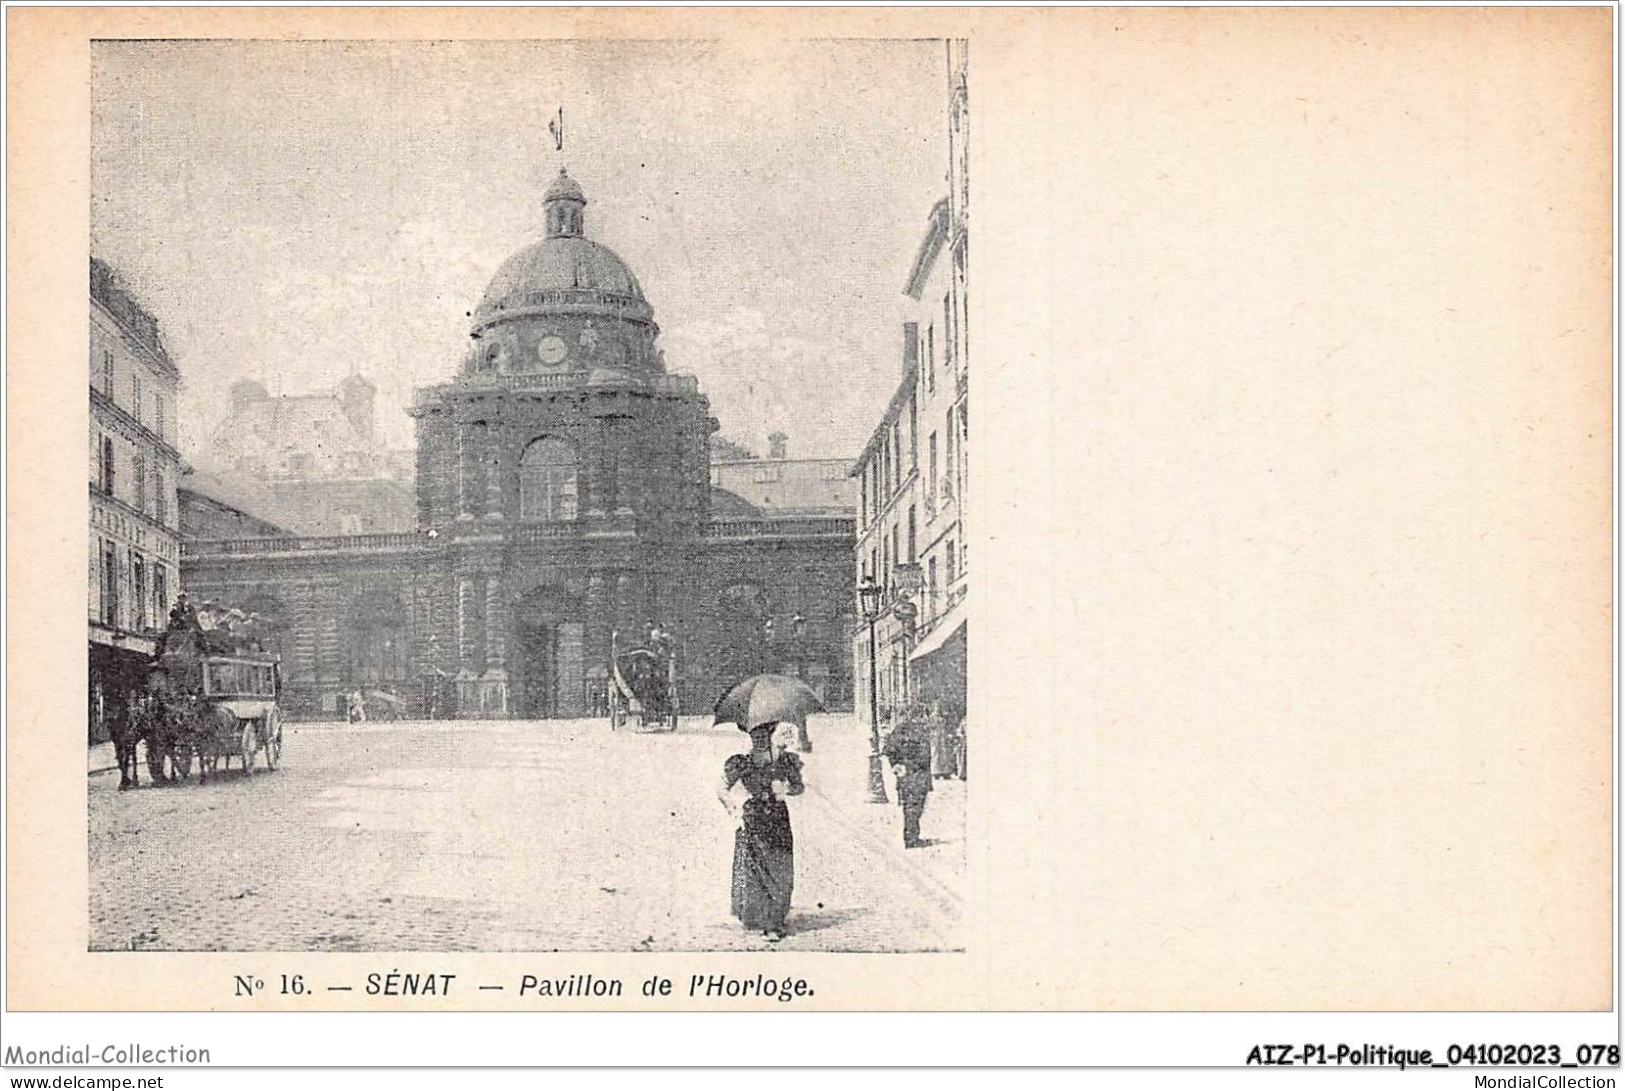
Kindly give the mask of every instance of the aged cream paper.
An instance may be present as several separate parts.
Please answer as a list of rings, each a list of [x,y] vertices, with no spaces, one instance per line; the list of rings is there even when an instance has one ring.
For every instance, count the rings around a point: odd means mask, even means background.
[[[1610,11],[1572,8],[764,12],[18,10],[10,18],[8,474],[7,1006],[19,1009],[446,1008],[439,999],[231,998],[232,975],[376,971],[683,977],[695,972],[808,977],[825,1009],[1605,1009],[1611,997],[1610,471],[1611,425]],[[913,955],[220,955],[88,952],[83,777],[82,428],[90,40],[96,38],[811,38],[968,37],[973,108],[974,527],[979,635],[970,659],[974,765],[965,953]],[[475,994],[455,1007],[513,1007]],[[693,1007],[627,997],[622,1007]]]

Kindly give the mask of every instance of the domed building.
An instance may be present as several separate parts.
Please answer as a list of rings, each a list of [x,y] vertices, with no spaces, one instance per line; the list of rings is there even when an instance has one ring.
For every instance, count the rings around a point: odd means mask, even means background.
[[[353,687],[409,694],[426,714],[433,679],[444,679],[438,712],[471,717],[549,718],[588,715],[608,694],[612,633],[623,645],[639,641],[652,621],[674,636],[683,710],[704,711],[729,681],[761,670],[801,674],[837,709],[851,702],[846,636],[853,601],[851,500],[844,514],[731,503],[713,519],[710,439],[719,426],[694,377],[667,372],[653,308],[627,262],[586,234],[587,195],[563,170],[542,197],[544,237],[519,249],[498,267],[472,315],[469,347],[449,382],[417,390],[411,410],[417,427],[416,532],[310,540],[259,550],[250,541],[187,543],[183,575],[189,590],[284,619],[280,638],[287,700],[295,714],[335,716]],[[845,460],[828,476],[845,482]]]

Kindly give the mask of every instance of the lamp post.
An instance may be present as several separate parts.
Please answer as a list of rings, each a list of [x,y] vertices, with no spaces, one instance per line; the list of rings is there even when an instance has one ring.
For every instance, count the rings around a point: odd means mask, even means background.
[[[791,629],[793,636],[793,646],[795,666],[795,677],[806,684],[805,651],[806,618],[798,611],[791,619]],[[797,739],[797,750],[804,753],[811,752],[812,746],[804,719],[798,726]]]
[[[806,618],[798,611],[791,619],[791,625],[794,642],[796,677],[805,681],[805,650]]]
[[[882,590],[868,575],[857,588],[860,608],[868,624],[869,636],[871,739],[868,773],[868,800],[872,803],[888,803],[883,779],[878,720],[878,691],[876,625],[879,616]]]

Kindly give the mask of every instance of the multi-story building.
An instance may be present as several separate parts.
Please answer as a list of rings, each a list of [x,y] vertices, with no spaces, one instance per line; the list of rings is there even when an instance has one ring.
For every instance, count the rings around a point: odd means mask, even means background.
[[[769,456],[765,459],[753,457],[720,460],[713,451],[711,477],[713,510],[747,516],[771,510],[785,515],[836,516],[850,517],[856,514],[856,489],[849,473],[850,463],[847,459],[789,459],[787,451],[788,436],[777,432],[769,437]]]
[[[214,478],[255,494],[255,512],[297,533],[315,535],[410,532],[415,522],[412,454],[388,449],[377,440],[374,427],[375,386],[363,376],[352,374],[332,393],[273,397],[261,383],[244,378],[231,386],[231,410],[210,438],[203,460]]]
[[[903,290],[908,317],[903,326],[901,381],[852,472],[859,482],[858,534],[854,571],[859,582],[869,578],[883,589],[881,614],[876,622],[876,669],[873,685],[880,720],[904,701],[923,701],[939,708],[942,747],[956,747],[965,713],[967,554],[964,516],[968,478],[968,334],[966,280],[968,184],[965,177],[968,128],[964,42],[948,44],[950,108],[950,196],[934,205]],[[853,637],[855,696],[861,715],[870,716],[870,633],[862,626]],[[939,756],[939,761],[963,770],[962,754]]]
[[[281,621],[273,643],[282,656],[285,705],[293,716],[339,716],[343,692],[365,686],[413,698],[452,679],[451,705],[463,717],[576,717],[592,709],[608,684],[612,637],[635,641],[651,621],[674,635],[682,708],[702,712],[736,679],[767,670],[799,674],[836,709],[851,700],[846,645],[853,609],[851,512],[803,514],[805,508],[837,505],[782,502],[784,492],[735,499],[749,510],[719,510],[709,448],[718,424],[695,377],[668,372],[652,307],[627,264],[585,233],[583,190],[563,172],[542,198],[547,233],[502,263],[472,316],[470,351],[449,381],[416,391],[416,517],[413,531],[183,543],[184,572],[189,590]],[[850,498],[850,482],[827,493]]]
[[[176,487],[182,462],[175,442],[179,372],[164,346],[156,320],[119,283],[111,267],[92,257],[90,264],[89,378],[89,554],[88,581],[90,740],[106,739],[110,723],[125,713],[129,691],[139,683],[180,582]]]

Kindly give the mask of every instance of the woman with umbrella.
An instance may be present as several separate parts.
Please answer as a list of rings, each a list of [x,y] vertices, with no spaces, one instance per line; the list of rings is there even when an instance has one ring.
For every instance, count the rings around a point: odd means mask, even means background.
[[[731,905],[733,914],[748,929],[760,929],[772,943],[783,939],[794,883],[794,844],[786,798],[804,791],[800,757],[785,751],[779,729],[782,724],[804,724],[807,712],[820,706],[816,695],[798,680],[774,675],[760,675],[732,687],[717,705],[716,723],[734,723],[751,736],[751,751],[728,758],[718,793],[719,800],[740,825],[735,834]],[[748,794],[742,805],[736,807],[731,792],[740,783]]]

